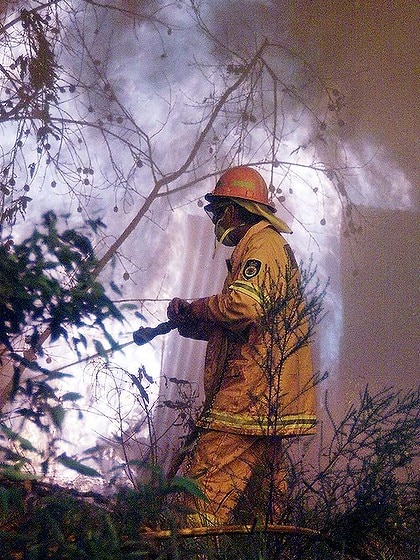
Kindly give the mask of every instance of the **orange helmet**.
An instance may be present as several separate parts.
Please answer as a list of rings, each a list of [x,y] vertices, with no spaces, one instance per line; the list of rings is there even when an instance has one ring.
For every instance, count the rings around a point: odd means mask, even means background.
[[[217,198],[222,197],[237,198],[252,201],[266,205],[272,212],[276,211],[275,207],[271,205],[268,196],[268,188],[262,176],[257,171],[250,167],[244,166],[237,166],[229,169],[220,177],[213,191],[205,195],[205,199],[209,202],[214,202]]]

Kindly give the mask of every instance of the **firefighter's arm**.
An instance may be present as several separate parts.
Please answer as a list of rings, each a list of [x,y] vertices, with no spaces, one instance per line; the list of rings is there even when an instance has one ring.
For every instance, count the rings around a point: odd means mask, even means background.
[[[242,331],[258,319],[257,306],[255,300],[250,299],[248,294],[241,293],[233,288],[228,294],[222,294],[194,300],[192,303],[176,298],[169,303],[167,311],[168,318],[176,323],[179,334],[184,337],[200,340],[208,340],[211,333],[216,328],[222,327],[230,331]]]
[[[232,331],[239,332],[260,321],[270,303],[271,296],[278,295],[282,290],[282,274],[281,270],[285,265],[286,255],[279,244],[278,234],[267,233],[256,236],[250,241],[246,252],[242,257],[241,267],[229,286],[222,293],[193,301],[189,310],[191,318],[214,324]],[[271,293],[276,290],[277,294]]]
[[[202,322],[198,321],[191,320],[190,322],[179,326],[178,331],[180,335],[186,338],[191,338],[191,339],[208,341],[212,329],[211,329],[209,325]]]
[[[228,293],[211,296],[193,301],[191,305],[190,314],[192,320],[198,320],[206,324],[212,324],[234,331],[241,331],[247,328],[251,324],[256,322],[261,315],[261,307],[249,294],[238,291],[233,284]]]
[[[273,286],[278,293],[282,292],[283,275],[281,271],[286,266],[288,257],[283,247],[282,238],[275,232],[266,230],[250,240],[246,251],[241,258],[242,263],[240,269],[227,288],[222,293],[195,300],[191,303],[185,302],[174,302],[171,309],[178,316],[184,312],[189,321],[201,323],[210,327],[221,327],[234,332],[240,332],[259,321],[263,315],[271,296],[270,292]]]

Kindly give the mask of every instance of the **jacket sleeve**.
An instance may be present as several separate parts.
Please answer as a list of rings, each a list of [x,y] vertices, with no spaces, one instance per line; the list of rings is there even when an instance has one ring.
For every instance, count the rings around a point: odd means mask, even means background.
[[[257,321],[261,313],[258,310],[258,306],[254,299],[244,293],[239,291],[232,287],[228,292],[192,301],[191,312],[192,319],[197,319],[206,323],[211,323],[235,331],[243,330],[253,323]]]
[[[257,322],[262,316],[270,289],[269,284],[275,284],[277,290],[281,290],[281,283],[282,269],[286,263],[286,256],[280,236],[276,233],[265,230],[252,238],[241,256],[237,271],[232,277],[221,294],[199,299],[192,302],[191,311],[192,318],[217,325],[233,331],[240,331]]]
[[[214,327],[211,323],[192,319],[184,324],[180,324],[178,327],[178,331],[181,336],[187,338],[198,340],[203,340],[208,341],[211,333]]]

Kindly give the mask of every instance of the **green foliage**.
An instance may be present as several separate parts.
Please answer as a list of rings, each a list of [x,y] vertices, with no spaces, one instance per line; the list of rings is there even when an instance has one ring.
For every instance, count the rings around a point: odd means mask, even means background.
[[[29,378],[20,383],[18,366],[15,368],[18,381],[12,392],[11,401],[7,410],[2,416],[0,440],[6,438],[11,442],[19,444],[21,451],[31,451],[40,454],[38,450],[29,442],[22,438],[17,431],[13,431],[6,423],[18,425],[21,433],[28,422],[35,426],[38,431],[48,436],[52,435],[54,431],[59,433],[63,427],[66,411],[64,403],[69,401],[71,406],[76,406],[76,394],[70,394],[71,399],[67,398],[68,392],[61,398],[56,387],[52,385],[52,381],[64,378],[64,374],[45,373],[44,375],[34,378]]]
[[[328,401],[325,405],[331,424],[331,435],[322,440],[316,461],[310,469],[304,461],[290,460],[290,502],[285,517],[285,522],[295,522],[316,527],[326,536],[326,540],[336,549],[346,551],[351,557],[371,560],[381,558],[380,554],[389,550],[392,557],[413,560],[417,559],[420,546],[414,520],[418,513],[418,494],[419,484],[416,462],[419,456],[420,396],[419,390],[410,391],[405,394],[390,388],[371,395],[367,388],[361,393],[359,403],[353,404],[338,422],[329,410]]]
[[[39,474],[46,475],[55,455],[55,446],[63,428],[68,406],[77,409],[77,400],[81,397],[78,393],[70,392],[65,393],[61,396],[59,390],[53,385],[54,381],[63,379],[67,375],[60,373],[55,373],[42,370],[42,375],[27,378],[24,382],[20,378],[19,366],[15,366],[14,385],[8,407],[0,416],[0,448],[2,460],[0,464],[0,475],[19,480],[29,478],[36,472],[42,470]],[[28,424],[36,429],[36,436],[32,435],[31,439],[36,438],[36,444],[20,434],[27,433]],[[64,465],[71,469],[72,465]]]
[[[140,474],[132,487],[122,486],[110,488],[107,496],[90,492],[84,494],[75,490],[62,488],[3,474],[0,484],[0,558],[124,560],[135,559],[191,559],[199,557],[208,560],[407,560],[417,560],[419,549],[417,529],[418,507],[418,480],[402,475],[401,470],[410,467],[418,452],[418,395],[414,392],[404,395],[388,390],[372,396],[365,390],[358,406],[353,406],[340,422],[334,422],[333,438],[321,448],[317,470],[305,470],[296,463],[290,467],[296,479],[294,484],[292,478],[281,524],[319,529],[319,538],[291,535],[273,534],[257,531],[242,535],[201,536],[183,540],[176,537],[176,529],[183,526],[183,517],[187,511],[177,504],[177,498],[185,494],[201,499],[205,497],[194,481],[183,477],[168,478],[158,465],[132,460],[130,466]],[[95,474],[81,463],[61,454],[62,464],[90,477]],[[7,427],[2,427],[2,434],[17,445],[32,448],[32,444]],[[173,531],[173,537],[157,541],[146,537],[149,530],[167,528]]]
[[[130,538],[137,538],[140,527],[147,527],[166,526],[173,527],[180,519],[179,515],[183,511],[183,507],[176,501],[176,496],[184,494],[205,500],[205,495],[194,480],[184,477],[168,478],[159,465],[145,462],[138,462],[137,466],[143,469],[142,479],[136,481],[135,488],[124,487],[118,491],[116,498],[117,510]]]
[[[30,505],[23,497],[28,496],[28,490],[21,486],[12,487],[4,483],[0,487],[1,508],[0,513],[0,558],[22,558],[33,560],[89,560],[118,560],[123,558],[120,552],[120,543],[116,528],[107,510],[92,504],[55,487],[31,486],[29,491],[31,495]]]
[[[66,326],[71,325],[78,328],[95,325],[100,328],[105,336],[110,337],[104,325],[105,318],[123,320],[121,313],[106,295],[104,287],[94,279],[93,272],[96,265],[96,261],[91,243],[88,237],[73,229],[68,229],[60,232],[58,228],[58,219],[54,211],[49,211],[43,217],[41,226],[33,231],[32,235],[19,244],[6,243],[0,246],[0,342],[11,350],[13,337],[25,332],[31,347],[41,350],[38,344],[41,329],[49,329],[51,340],[55,341],[61,337],[68,339]],[[84,340],[80,339],[70,341],[75,347]]]
[[[87,347],[88,341],[80,330],[84,329],[86,333],[99,330],[111,345],[117,345],[106,328],[106,320],[124,320],[122,315],[105,293],[105,289],[95,278],[94,271],[97,263],[89,237],[77,230],[60,227],[60,221],[54,212],[50,211],[43,216],[41,226],[34,229],[31,235],[20,243],[7,242],[0,246],[0,344],[9,350],[1,355],[0,368],[9,361],[13,372],[8,393],[9,405],[0,418],[0,450],[2,454],[1,472],[9,478],[22,479],[41,469],[43,475],[47,474],[56,453],[56,445],[64,425],[67,409],[72,408],[80,411],[77,402],[82,396],[75,392],[65,392],[61,395],[56,383],[69,376],[59,372],[52,372],[35,361],[35,355],[43,355],[42,343],[49,337],[52,342],[62,339],[80,356],[79,346]],[[57,459],[60,464],[87,476],[98,476],[97,471],[80,463],[75,459],[62,455]],[[34,445],[22,436],[29,422],[38,432],[38,443]],[[88,222],[86,227],[95,231],[103,225],[99,220]],[[23,339],[29,347],[30,352],[13,351],[21,344]],[[22,373],[27,368],[33,373],[23,381]],[[68,329],[78,329],[78,336],[68,336]],[[96,347],[105,351],[100,341],[94,340]]]
[[[137,558],[150,558],[148,553],[151,549],[149,541],[141,539],[141,533],[145,526],[162,522],[170,515],[168,506],[164,504],[164,498],[179,492],[192,492],[196,495],[200,493],[193,481],[179,479],[173,484],[158,467],[149,465],[148,471],[150,475],[149,481],[141,484],[135,489],[121,488],[112,499],[93,493],[84,495],[79,492],[37,482],[0,480],[0,558],[22,558],[36,560],[52,559],[57,560],[126,560]]]
[[[0,429],[7,438],[14,442],[18,442],[23,450],[36,451],[35,447],[27,439],[22,437],[16,432],[11,429],[4,424],[0,423]]]
[[[86,476],[100,477],[102,475],[94,469],[83,464],[79,461],[75,460],[63,453],[55,459],[60,463],[66,467],[79,473]]]

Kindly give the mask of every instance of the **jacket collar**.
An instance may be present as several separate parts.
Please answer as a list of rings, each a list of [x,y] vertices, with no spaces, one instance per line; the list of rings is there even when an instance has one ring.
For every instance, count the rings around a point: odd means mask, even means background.
[[[243,256],[247,248],[249,240],[252,236],[266,228],[272,225],[266,220],[261,220],[249,228],[243,237],[239,242],[235,248],[231,256],[228,267],[233,274],[235,274],[238,266],[241,264]]]

